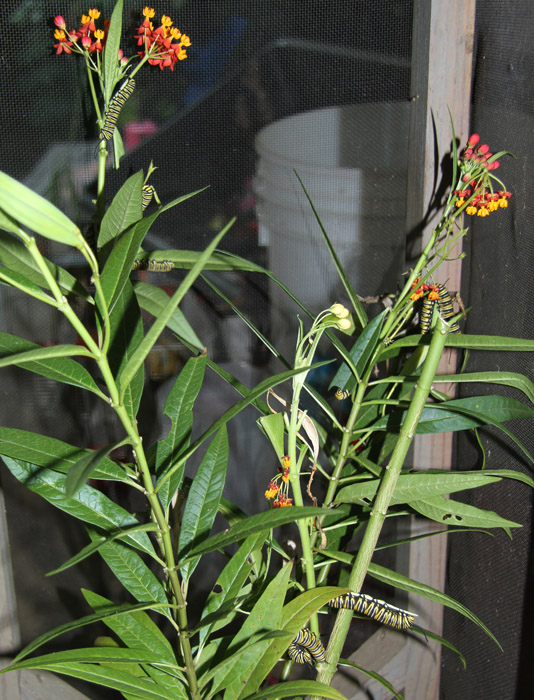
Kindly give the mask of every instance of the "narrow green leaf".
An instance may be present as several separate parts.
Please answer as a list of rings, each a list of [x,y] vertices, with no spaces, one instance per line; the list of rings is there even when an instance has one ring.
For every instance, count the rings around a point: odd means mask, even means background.
[[[134,356],[144,337],[143,324],[140,310],[131,283],[127,280],[116,302],[110,315],[111,341],[108,357],[111,370],[115,377],[119,376],[130,360]],[[144,366],[140,365],[123,395],[122,399],[131,420],[135,422],[144,387]]]
[[[282,459],[284,452],[284,417],[282,412],[279,412],[259,417],[258,422],[271,443],[275,452],[279,459]]]
[[[470,334],[449,334],[446,345],[448,347],[476,350],[501,351],[524,352],[534,352],[534,340],[518,338],[514,338],[498,336],[476,335],[471,335]],[[430,344],[430,339],[428,335],[412,335],[401,338],[382,350],[377,361],[382,361],[396,356],[405,349]]]
[[[306,507],[290,507],[292,508],[276,509],[251,516],[231,527],[226,531],[214,535],[192,549],[184,560],[182,564],[199,555],[222,549],[230,544],[240,541],[253,534],[264,530],[268,530],[297,520],[316,517],[330,513],[329,509]]]
[[[91,451],[83,456],[72,465],[68,472],[65,483],[66,496],[69,498],[75,495],[81,486],[87,482],[91,475],[102,461],[106,457],[116,448],[124,444],[124,439]]]
[[[349,353],[358,377],[362,374],[369,359],[376,349],[385,317],[389,311],[387,308],[381,313],[369,322],[362,331]],[[352,390],[357,380],[352,371],[346,363],[343,363],[338,370],[330,383],[329,388],[338,387],[342,389]]]
[[[11,286],[20,290],[26,294],[35,298],[43,302],[57,307],[58,304],[54,297],[51,296],[46,293],[39,287],[23,275],[13,270],[6,268],[0,268],[0,281],[9,286]]]
[[[476,372],[460,374],[442,375],[436,376],[433,381],[434,384],[442,382],[447,383],[488,383],[509,386],[519,390],[534,404],[534,383],[526,376],[519,373],[504,371],[497,371],[495,372]]]
[[[202,679],[203,686],[208,680],[215,679],[211,688],[211,693],[215,694],[229,686],[242,688],[250,675],[250,671],[269,644],[269,641],[264,641],[260,646],[248,644],[253,637],[259,633],[279,629],[280,617],[286,593],[292,566],[291,562],[284,565],[265,589],[241,627],[234,637],[228,649],[228,655],[232,655],[234,651],[241,650],[240,655],[230,659],[226,659],[209,671]]]
[[[323,605],[334,597],[348,590],[332,586],[328,586],[308,590],[301,594],[284,606],[280,619],[279,630],[288,633],[290,637],[281,637],[273,639],[265,652],[258,661],[239,697],[240,700],[257,691],[261,684],[278,660],[286,650],[292,640],[299,630],[305,626],[311,615],[318,611]]]
[[[38,267],[35,261],[21,240],[0,230],[0,262],[7,268],[18,273],[40,287],[49,288],[48,283]],[[83,298],[90,303],[94,305],[94,300],[81,284],[66,270],[45,259],[46,264],[60,288],[65,295],[74,294]]]
[[[506,519],[491,511],[485,510],[440,496],[410,501],[409,506],[419,513],[437,522],[448,525],[482,528],[494,528],[498,527],[507,528],[521,527],[521,524]]]
[[[149,216],[143,218],[128,229],[117,239],[104,267],[102,274],[102,287],[106,301],[111,312],[116,301],[121,294],[123,287],[129,279],[133,263],[138,254],[139,249],[146,235],[154,222],[162,213],[202,191],[198,190],[178,198],[163,206]]]
[[[95,538],[95,541],[86,546],[75,555],[55,569],[46,573],[46,576],[54,575],[63,571],[79,563],[98,551],[103,544],[118,539],[124,539],[134,533],[141,532],[156,532],[158,529],[156,524],[148,523],[121,530],[110,536]]]
[[[481,628],[497,645],[502,651],[502,648],[497,640],[491,632],[477,616],[459,602],[439,590],[384,567],[377,564],[371,563],[368,569],[368,574],[378,580],[410,593],[416,594],[450,608],[458,612]]]
[[[203,609],[201,617],[201,622],[218,611],[226,603],[236,600],[252,569],[251,557],[255,551],[260,550],[265,540],[268,531],[261,531],[248,537],[230,559],[216,581]],[[199,642],[202,647],[210,634],[225,626],[234,617],[231,613],[201,628]]]
[[[240,412],[247,406],[251,404],[258,405],[256,399],[271,388],[304,371],[310,371],[330,362],[328,361],[316,363],[310,367],[302,367],[279,374],[269,378],[260,383],[253,390],[248,390],[244,398],[229,409],[212,424],[190,447],[182,453],[179,460],[167,471],[159,477],[156,490],[157,492],[176,470],[181,469],[184,462],[214,433],[223,425]],[[243,389],[243,385],[238,383],[240,394]],[[213,366],[208,360],[208,365]],[[260,411],[264,407],[260,407]]]
[[[316,681],[308,680],[301,680],[299,681],[294,681],[279,683],[244,698],[244,700],[267,700],[270,698],[297,698],[297,696],[314,696],[321,697],[333,700],[348,700],[344,695],[332,687]]]
[[[233,219],[212,241],[207,247],[195,265],[189,272],[149,330],[130,360],[129,360],[121,374],[120,380],[121,390],[123,392],[135,375],[138,369],[143,363],[148,354],[167,324],[174,311],[194,282],[202,270],[204,262],[214,250],[222,238],[234,222]]]
[[[51,671],[117,690],[123,693],[130,693],[132,697],[139,698],[143,700],[177,700],[176,694],[172,691],[157,685],[153,681],[139,677],[125,671],[94,664],[88,664],[72,662],[66,662],[50,664],[40,664],[37,659],[35,664],[25,666],[31,668]],[[181,697],[185,700],[189,697],[185,692]]]
[[[134,290],[141,308],[157,318],[169,301],[169,297],[164,290],[149,283],[145,282],[136,282],[134,285]],[[198,350],[202,350],[204,346],[181,310],[176,308],[167,322],[167,327],[171,330],[179,337]]]
[[[223,426],[215,436],[199,466],[190,488],[183,513],[178,543],[178,559],[182,559],[195,544],[199,544],[206,539],[213,525],[225,483],[228,460],[228,439],[226,426]],[[187,583],[191,575],[198,564],[200,557],[192,559],[181,568],[182,579]]]
[[[101,223],[97,244],[98,248],[103,248],[107,243],[115,238],[125,231],[130,226],[142,218],[142,196],[141,192],[144,179],[142,171],[139,171],[126,180],[113,199],[104,216]]]
[[[24,461],[28,461],[37,466],[61,472],[66,472],[83,456],[91,452],[68,444],[54,438],[19,429],[0,427],[0,455],[4,455]],[[107,480],[127,481],[124,470],[110,459],[103,459],[93,475],[95,479]]]
[[[458,472],[442,471],[444,472],[418,472],[399,476],[390,505],[394,505],[446,494],[473,488],[477,488],[486,484],[495,483],[501,479],[488,475],[486,471]],[[335,499],[335,503],[361,503],[368,504],[373,501],[381,483],[381,479],[372,479],[362,482],[358,482],[342,488],[337,494]]]
[[[28,656],[45,644],[62,635],[85,626],[106,620],[109,617],[127,615],[140,610],[168,611],[172,606],[168,603],[155,603],[152,601],[132,605],[128,604],[115,605],[98,613],[91,614],[59,626],[45,633],[34,640],[27,646],[14,658],[13,662],[15,663]]]
[[[81,232],[73,222],[51,203],[18,181],[4,173],[0,171],[0,208],[8,215],[25,226],[51,240],[80,249],[82,240]]]
[[[230,254],[225,251],[216,251],[211,254],[204,266],[204,270],[230,271],[230,270],[266,273],[267,271],[258,265],[244,258]],[[176,269],[191,269],[197,262],[202,253],[201,251],[184,250],[174,249],[161,249],[154,251],[140,251],[138,257],[143,260],[150,258],[158,261],[167,260],[172,261]]]
[[[302,181],[297,171],[293,170],[308,200],[319,226],[328,249],[344,288],[354,309],[359,322],[360,327],[364,329],[368,322],[367,314],[350,282],[346,273],[339,259],[318,213],[311,198]]]
[[[61,510],[85,522],[96,526],[108,532],[139,524],[137,520],[127,511],[112,501],[100,491],[87,485],[82,486],[73,497],[67,499],[65,488],[66,477],[56,472],[19,460],[4,456],[4,462],[14,476],[32,491],[37,493]],[[128,540],[132,545],[153,556],[155,551],[146,533],[129,534]]]
[[[167,397],[163,411],[171,420],[171,428],[165,438],[156,443],[155,472],[158,477],[172,466],[178,456],[189,444],[193,421],[193,407],[203,382],[207,357],[203,355],[196,358],[190,358],[179,374]],[[183,463],[183,468],[175,471],[159,491],[159,497],[164,508],[168,507],[177,490],[181,485],[185,463]]]
[[[7,366],[11,364],[22,367],[27,370],[54,380],[91,391],[102,398],[106,398],[87,370],[76,361],[63,355],[74,355],[91,356],[90,352],[82,346],[54,346],[45,348],[35,343],[4,332],[0,332],[0,366]],[[35,355],[28,355],[32,351]]]
[[[374,671],[368,670],[346,659],[339,659],[338,666],[353,668],[363,674],[376,681],[389,691],[397,700],[404,700],[403,695],[396,692],[393,686],[380,674]]]
[[[124,587],[139,602],[150,600],[161,603],[166,602],[167,598],[163,584],[149,568],[137,552],[118,541],[109,541],[99,547],[99,552],[106,563]],[[94,529],[87,527],[90,536],[93,541],[99,536]]]
[[[109,103],[116,83],[119,70],[119,53],[122,30],[122,22],[123,0],[117,0],[112,13],[109,26],[106,33],[106,43],[103,52],[103,68],[105,92],[104,94],[106,106]]]

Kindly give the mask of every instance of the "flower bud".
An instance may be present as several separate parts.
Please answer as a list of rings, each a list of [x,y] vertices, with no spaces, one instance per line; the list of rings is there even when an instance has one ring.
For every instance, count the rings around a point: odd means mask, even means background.
[[[474,133],[469,137],[468,142],[468,146],[473,147],[479,142],[480,138],[479,134]]]
[[[489,151],[489,146],[486,144],[482,144],[477,150],[478,154],[482,156],[488,153]]]
[[[352,322],[350,318],[340,318],[337,324],[338,328],[341,330],[349,330],[352,326]]]
[[[334,303],[329,309],[329,311],[339,318],[344,318],[349,315],[349,312],[342,304],[338,303]]]
[[[65,30],[66,28],[66,24],[64,18],[60,15],[59,15],[54,18],[54,24],[59,28]]]

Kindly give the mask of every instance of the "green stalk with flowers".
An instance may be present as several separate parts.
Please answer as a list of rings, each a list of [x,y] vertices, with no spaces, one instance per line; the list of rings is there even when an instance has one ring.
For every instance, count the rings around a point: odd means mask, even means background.
[[[201,252],[183,250],[145,251],[142,243],[154,220],[195,193],[161,204],[149,180],[155,167],[128,177],[108,205],[103,196],[110,143],[116,168],[124,151],[116,120],[135,87],[135,75],[145,65],[171,70],[185,58],[190,41],[165,14],[154,29],[155,10],[146,6],[134,37],[139,51],[129,59],[121,49],[123,1],[117,2],[110,20],[99,27],[100,11],[91,8],[76,30],[68,30],[65,18],[55,17],[56,54],[79,55],[84,59],[99,132],[97,193],[91,244],[76,225],[55,206],[4,173],[0,173],[0,227],[6,235],[0,251],[0,281],[25,293],[32,302],[49,304],[64,315],[83,343],[44,347],[5,332],[0,332],[0,367],[16,366],[94,394],[119,419],[123,434],[117,442],[89,450],[22,429],[0,428],[0,454],[14,477],[84,524],[88,545],[50,573],[60,572],[90,557],[100,556],[124,588],[128,602],[118,604],[93,591],[82,591],[91,612],[38,638],[20,652],[6,670],[45,669],[114,689],[125,698],[233,700],[311,696],[344,700],[330,684],[339,665],[354,666],[340,654],[355,612],[400,630],[424,635],[413,613],[360,592],[367,577],[375,577],[453,608],[494,637],[482,621],[451,597],[372,562],[386,517],[418,514],[443,524],[453,515],[461,515],[463,527],[513,529],[520,524],[443,496],[512,478],[533,487],[532,479],[513,469],[470,471],[411,470],[404,462],[417,432],[472,430],[490,424],[502,430],[529,461],[533,458],[504,423],[515,417],[533,418],[534,384],[521,374],[509,379],[527,401],[489,395],[472,400],[448,398],[434,389],[439,360],[448,348],[533,351],[534,342],[510,338],[468,336],[458,333],[461,315],[437,273],[463,235],[462,214],[485,216],[507,207],[511,195],[495,174],[504,153],[493,153],[473,135],[461,157],[454,151],[453,184],[440,221],[401,290],[383,312],[369,320],[364,305],[331,251],[350,301],[347,306],[335,302],[316,316],[303,306],[293,360],[288,363],[250,321],[246,322],[287,369],[250,389],[209,358],[179,305],[203,270],[231,270],[265,274],[282,286],[268,270],[216,249],[232,222]],[[222,497],[230,457],[226,424],[248,405],[259,411],[258,426],[271,444],[278,471],[267,483],[265,511],[246,514]],[[192,353],[175,381],[163,410],[172,423],[168,435],[151,445],[145,444],[136,419],[144,388],[143,363],[167,326]],[[192,440],[195,404],[208,368],[234,387],[240,399],[196,439]],[[79,251],[91,273],[92,289],[41,253],[35,234]],[[201,610],[190,610],[187,603],[204,555],[218,551],[227,557]],[[91,639],[90,646],[37,655],[36,651],[63,633],[103,621],[111,636]],[[314,360],[319,345],[328,344],[339,359],[329,396],[322,396],[308,383],[310,373],[322,364]],[[94,486],[95,481],[113,481],[145,498],[147,515],[138,516]],[[188,272],[170,297],[151,282],[129,279],[137,269],[158,273],[178,267]],[[276,527],[294,526],[299,538],[294,552],[288,553],[275,537]],[[185,476],[186,462],[211,440],[192,478]],[[306,664],[317,679],[290,680],[296,664]],[[275,687],[264,685],[280,659],[286,662]],[[323,623],[331,611],[339,610],[331,633],[326,635]],[[356,555],[346,547],[359,530],[364,534]],[[466,373],[446,376],[448,382],[483,380]],[[116,461],[113,450],[126,445],[130,456],[127,462]],[[229,527],[213,534],[216,513],[224,516]],[[289,401],[273,390],[283,382],[290,386]],[[155,318],[146,333],[141,318],[141,309]],[[483,381],[504,383],[497,373],[485,372]],[[372,674],[399,699],[387,679]],[[160,208],[146,215],[154,195]]]

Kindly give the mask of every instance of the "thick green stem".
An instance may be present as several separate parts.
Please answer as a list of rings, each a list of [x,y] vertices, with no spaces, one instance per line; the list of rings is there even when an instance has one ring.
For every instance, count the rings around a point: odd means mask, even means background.
[[[355,592],[359,592],[376,547],[383,523],[387,514],[391,499],[408,451],[415,435],[418,423],[429,395],[448,336],[448,329],[445,323],[439,318],[430,343],[428,354],[415,390],[390,461],[386,468],[377,494],[366,530],[348,582],[348,587]],[[327,653],[328,662],[322,666],[316,680],[328,685],[332,679],[346,638],[353,614],[351,610],[340,610],[331,635]]]

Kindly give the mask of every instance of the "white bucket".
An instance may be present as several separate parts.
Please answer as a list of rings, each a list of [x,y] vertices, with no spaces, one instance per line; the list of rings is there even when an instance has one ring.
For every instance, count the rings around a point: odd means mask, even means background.
[[[259,158],[254,186],[256,195],[260,245],[268,245],[269,270],[315,313],[341,299],[339,279],[312,209],[295,174],[296,169],[306,188],[337,254],[357,292],[363,296],[393,291],[404,264],[406,170],[409,106],[403,102],[328,108],[292,116],[265,127],[256,137],[256,148]],[[273,338],[276,345],[291,332],[289,341],[293,347],[298,307],[273,283],[270,288],[272,309]]]

